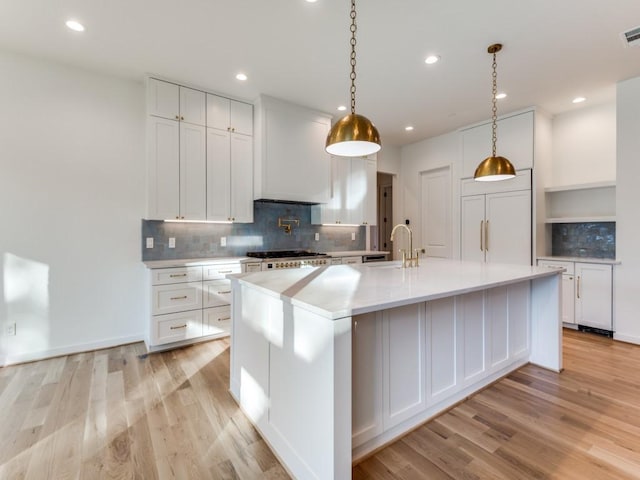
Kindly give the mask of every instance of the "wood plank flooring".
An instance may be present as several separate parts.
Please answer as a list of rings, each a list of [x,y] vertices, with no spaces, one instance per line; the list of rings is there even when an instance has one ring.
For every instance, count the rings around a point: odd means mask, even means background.
[[[141,343],[0,369],[0,479],[286,479],[288,475],[228,394],[229,362],[228,340],[218,340],[164,353],[146,355]],[[640,479],[640,347],[588,334],[564,330],[564,372],[559,375],[530,365],[522,368],[353,467],[353,480],[402,479]]]

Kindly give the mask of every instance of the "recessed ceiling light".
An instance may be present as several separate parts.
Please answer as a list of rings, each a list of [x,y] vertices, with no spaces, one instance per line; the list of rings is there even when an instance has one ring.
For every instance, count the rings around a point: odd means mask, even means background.
[[[405,131],[413,131],[414,129],[414,127],[412,126],[406,126],[405,129]]]
[[[246,81],[248,77],[247,76],[247,75],[243,73],[239,73],[236,75],[236,79],[242,81]]]
[[[575,104],[584,102],[586,99],[586,97],[585,97],[580,96],[573,99],[572,102],[573,103]]]
[[[348,108],[346,106],[342,105],[341,104],[338,108],[337,106],[337,110],[340,111],[344,111]]]
[[[501,100],[499,99],[503,99],[507,97],[507,94],[503,92],[501,92],[496,94],[496,99]]]
[[[77,21],[73,20],[69,20],[64,24],[70,29],[78,32],[82,32],[86,30],[85,29],[84,25],[83,25]]]
[[[309,3],[314,3],[318,0],[305,0]]]
[[[433,64],[437,63],[440,59],[440,56],[436,55],[430,55],[426,57],[425,62],[427,64]]]

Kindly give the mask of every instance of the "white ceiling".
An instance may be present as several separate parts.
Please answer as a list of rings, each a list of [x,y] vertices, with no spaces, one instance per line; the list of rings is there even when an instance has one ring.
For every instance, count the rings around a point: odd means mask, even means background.
[[[534,105],[554,114],[613,99],[615,82],[640,75],[640,47],[626,47],[619,33],[640,25],[640,0],[358,0],[357,112],[370,118],[379,128],[384,145],[404,145],[491,117],[491,57],[485,49],[497,41],[505,45],[498,57],[498,84],[509,96],[499,102],[499,114]],[[349,0],[319,0],[315,3],[295,0],[0,0],[0,48],[140,80],[146,72],[250,101],[263,93],[341,116],[335,107],[349,102]],[[71,17],[83,22],[88,30],[81,34],[69,31],[63,23]],[[423,59],[432,52],[442,57],[437,65],[426,66]],[[580,94],[589,99],[580,106],[572,105],[571,99]],[[242,84],[234,77],[241,70],[250,78]],[[403,130],[408,124],[416,126],[413,132]]]

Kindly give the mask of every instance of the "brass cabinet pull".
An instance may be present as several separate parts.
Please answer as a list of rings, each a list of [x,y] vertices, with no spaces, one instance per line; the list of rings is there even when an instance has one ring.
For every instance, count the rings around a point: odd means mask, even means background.
[[[170,328],[171,330],[182,329],[187,327],[187,324],[182,324],[184,325],[176,326],[171,326]]]
[[[230,317],[226,317],[222,318],[218,318],[217,320],[218,322],[230,320]]]
[[[230,294],[231,292],[231,290],[226,290],[228,291],[219,291],[216,293],[221,294]]]
[[[175,119],[177,120],[181,120],[180,119],[179,115],[175,115]]]
[[[181,273],[183,274],[170,274],[169,276],[170,278],[181,277],[185,277],[188,275],[185,273]]]
[[[480,250],[483,251],[483,238],[484,222],[485,221],[481,220],[480,225]]]
[[[485,251],[489,252],[489,220],[486,221],[485,232]]]
[[[180,116],[180,120],[184,121],[184,116]]]
[[[577,298],[580,299],[580,283],[581,277],[579,276],[577,276]]]
[[[175,297],[171,297],[171,300],[180,300],[189,298],[185,295],[186,296]]]

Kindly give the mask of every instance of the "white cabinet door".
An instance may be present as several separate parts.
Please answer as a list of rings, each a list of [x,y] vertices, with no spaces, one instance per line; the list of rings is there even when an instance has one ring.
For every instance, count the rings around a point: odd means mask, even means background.
[[[354,317],[352,327],[352,446],[357,447],[383,432],[382,413],[382,370],[382,321],[380,315],[374,312]]]
[[[180,122],[180,171],[179,175],[180,193],[180,215],[181,219],[198,220],[204,220],[206,216],[206,127]]]
[[[175,84],[158,80],[150,77],[147,82],[147,114],[173,120],[180,120],[179,90],[179,86]]]
[[[148,155],[148,218],[159,220],[180,218],[180,186],[178,181],[180,173],[180,155],[179,122],[157,117],[149,116],[147,127]]]
[[[485,259],[484,242],[485,228],[485,195],[475,195],[469,196],[461,197],[461,259],[465,261],[476,261],[483,262]]]
[[[499,263],[531,265],[531,192],[528,190],[486,195],[486,201],[485,242],[486,260],[492,263]]]
[[[253,136],[253,105],[242,102],[236,101],[216,95],[211,94],[207,94],[206,98],[207,104],[207,127],[228,131],[244,135]]]
[[[508,117],[502,118],[497,121],[497,154],[505,157],[510,160],[516,170],[533,168],[534,112],[530,111]],[[463,178],[472,177],[479,163],[491,155],[492,123],[486,123],[462,131]]]
[[[212,128],[207,128],[207,169],[206,173],[207,179],[207,220],[218,221],[226,221],[230,220],[231,202],[231,169],[230,158],[231,154],[230,133],[225,130],[220,130]]]
[[[247,223],[253,222],[253,138],[249,136],[231,133],[230,181],[231,185],[230,212],[233,221]]]
[[[611,265],[584,263],[575,263],[576,312],[575,312],[577,324],[609,330],[612,330],[612,269]]]
[[[181,86],[180,89],[180,119],[181,121],[201,126],[206,126],[206,101],[204,92]]]
[[[420,303],[391,309],[383,312],[383,423],[385,431],[420,412],[426,408],[425,365],[426,332],[425,309],[425,303]]]
[[[487,326],[488,368],[493,371],[498,370],[506,364],[510,360],[509,339],[509,332],[508,287],[498,287],[490,290],[486,291],[486,302],[485,306],[486,318],[490,320]]]
[[[338,160],[350,164],[350,171],[346,177],[341,177],[342,181],[347,183],[346,196],[344,205],[346,220],[344,223],[349,223],[359,225],[374,225],[377,223],[376,212],[376,201],[377,165],[376,160],[365,157],[355,157],[351,158],[342,158]]]

